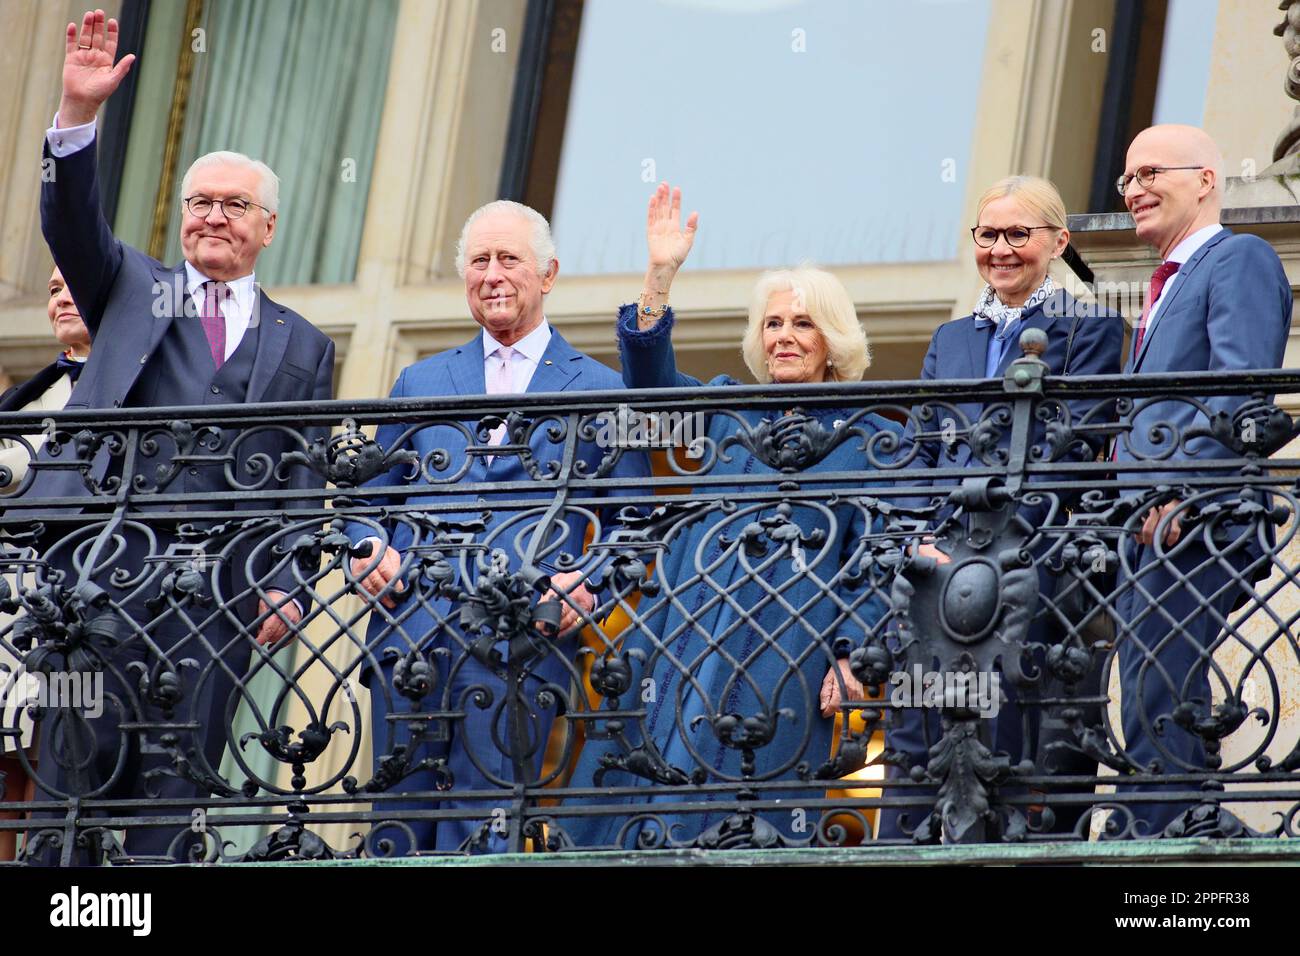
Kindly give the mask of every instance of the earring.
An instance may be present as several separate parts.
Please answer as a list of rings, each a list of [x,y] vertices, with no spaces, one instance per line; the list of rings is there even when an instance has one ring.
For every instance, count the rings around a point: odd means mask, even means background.
[[[832,360],[828,358],[826,364],[827,368],[832,368],[834,364]]]

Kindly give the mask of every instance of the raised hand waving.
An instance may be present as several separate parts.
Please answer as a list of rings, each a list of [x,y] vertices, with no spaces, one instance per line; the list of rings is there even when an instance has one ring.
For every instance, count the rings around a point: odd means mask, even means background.
[[[681,188],[669,188],[668,183],[661,183],[649,201],[647,215],[647,243],[649,251],[649,267],[651,272],[675,274],[684,262],[692,247],[698,224],[698,212],[691,212],[683,229],[681,223]]]
[[[134,54],[128,54],[114,65],[118,43],[118,23],[113,19],[106,20],[103,9],[84,14],[80,30],[74,22],[66,27],[65,60],[62,78],[62,97],[59,110],[59,126],[64,127],[80,125],[93,120],[99,108],[114,92],[128,73],[135,60]]]

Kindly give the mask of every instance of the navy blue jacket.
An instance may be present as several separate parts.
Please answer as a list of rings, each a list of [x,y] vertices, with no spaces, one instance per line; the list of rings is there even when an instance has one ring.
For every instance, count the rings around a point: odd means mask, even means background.
[[[1028,329],[1039,328],[1047,334],[1048,346],[1042,357],[1051,376],[1115,374],[1119,371],[1124,331],[1123,319],[1117,314],[1080,301],[1061,290],[1024,314],[1015,339]],[[935,331],[923,363],[922,380],[963,380],[984,378],[991,327],[977,328],[973,314],[943,324]],[[908,469],[963,468],[985,464],[972,456],[971,443],[960,438],[948,449],[938,437],[916,440],[917,422],[923,406],[916,406],[906,428],[903,460],[915,451]],[[951,409],[935,404],[932,409],[935,414],[921,426],[927,434],[943,431],[944,418],[951,416],[958,433],[979,421],[985,410],[981,403],[959,403]],[[1099,408],[1094,403],[1080,400],[1068,403],[1069,418],[1074,425],[1086,421],[1091,424],[1113,417],[1113,402]],[[1060,456],[1067,460],[1091,460],[1101,451],[1102,436],[1081,434]],[[997,371],[999,377],[1021,353],[1017,343],[1008,348]],[[1035,417],[1030,445],[1044,444],[1046,425]],[[995,445],[1004,449],[1009,445],[1011,428],[1002,428]],[[1047,516],[1045,509],[1035,509],[1030,519],[1037,521]],[[955,477],[942,483],[955,485],[961,480]]]
[[[130,407],[129,395],[140,376],[193,377],[193,369],[167,367],[159,347],[170,325],[185,312],[190,299],[185,292],[185,264],[169,267],[114,238],[102,212],[96,170],[95,144],[54,161],[54,175],[42,184],[41,213],[44,236],[93,340],[93,350],[66,409]],[[257,352],[246,390],[246,402],[326,401],[332,397],[334,343],[297,313],[278,304],[259,290],[255,318],[260,324]],[[84,495],[85,487],[76,471],[45,471],[37,478],[29,494],[43,496]],[[288,441],[268,435],[244,446],[245,454],[268,453],[278,463],[280,450],[291,450]],[[90,478],[101,480],[108,464],[105,453],[96,457]]]
[[[1047,333],[1048,346],[1043,358],[1052,376],[1114,374],[1119,371],[1124,331],[1123,320],[1119,315],[1082,302],[1061,290],[1024,314],[1020,327],[1013,334],[1017,340],[1024,331],[1034,327]],[[977,328],[973,314],[941,325],[935,331],[923,362],[922,380],[984,379],[990,328]],[[949,456],[938,441],[922,443],[916,454],[925,467],[962,467],[970,464],[971,451],[968,443],[959,441]],[[963,419],[957,422],[959,428],[979,420],[983,410],[981,403],[964,403],[956,406]],[[1010,346],[996,372],[1000,377],[1021,352],[1017,344]],[[1071,410],[1075,419],[1088,412],[1087,403],[1074,403]],[[1101,449],[1101,438],[1089,438],[1093,456]],[[914,422],[906,429],[909,440],[915,430]],[[1070,328],[1074,327],[1074,341],[1069,345]],[[1041,425],[1033,440],[1042,440]]]

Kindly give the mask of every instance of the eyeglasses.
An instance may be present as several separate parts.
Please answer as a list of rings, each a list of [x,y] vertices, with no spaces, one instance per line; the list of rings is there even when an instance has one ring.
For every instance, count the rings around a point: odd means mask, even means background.
[[[227,220],[237,220],[245,214],[250,206],[257,206],[269,214],[270,210],[259,204],[240,199],[215,200],[201,196],[192,196],[184,200],[184,204],[190,214],[198,218],[205,219],[209,214],[214,205],[218,206]]]
[[[1004,229],[976,226],[971,229],[972,236],[976,244],[983,248],[990,248],[994,246],[1000,236],[1004,238],[1009,246],[1016,248],[1022,247],[1030,240],[1033,230],[1057,230],[1052,226],[1038,226],[1032,227],[1015,225]]]
[[[1150,187],[1159,173],[1177,170],[1200,170],[1206,167],[1199,165],[1169,167],[1149,166],[1139,167],[1132,175],[1121,175],[1116,182],[1116,187],[1120,196],[1124,197],[1130,183],[1135,179],[1144,188]]]

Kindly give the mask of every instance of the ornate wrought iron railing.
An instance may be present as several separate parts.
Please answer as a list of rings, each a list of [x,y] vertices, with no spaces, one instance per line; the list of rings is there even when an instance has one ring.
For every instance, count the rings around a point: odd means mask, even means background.
[[[25,474],[0,474],[0,671],[6,799],[0,830],[20,835],[18,864],[355,857],[474,852],[869,845],[1217,836],[1293,836],[1300,795],[1300,668],[1295,533],[1299,460],[1278,454],[1298,430],[1275,396],[1300,392],[1300,372],[1047,378],[1033,339],[1003,380],[641,391],[436,400],[0,415],[0,436],[33,453]],[[397,572],[376,595],[366,589],[379,580],[390,543]],[[288,629],[284,640],[258,644],[268,619]]]

